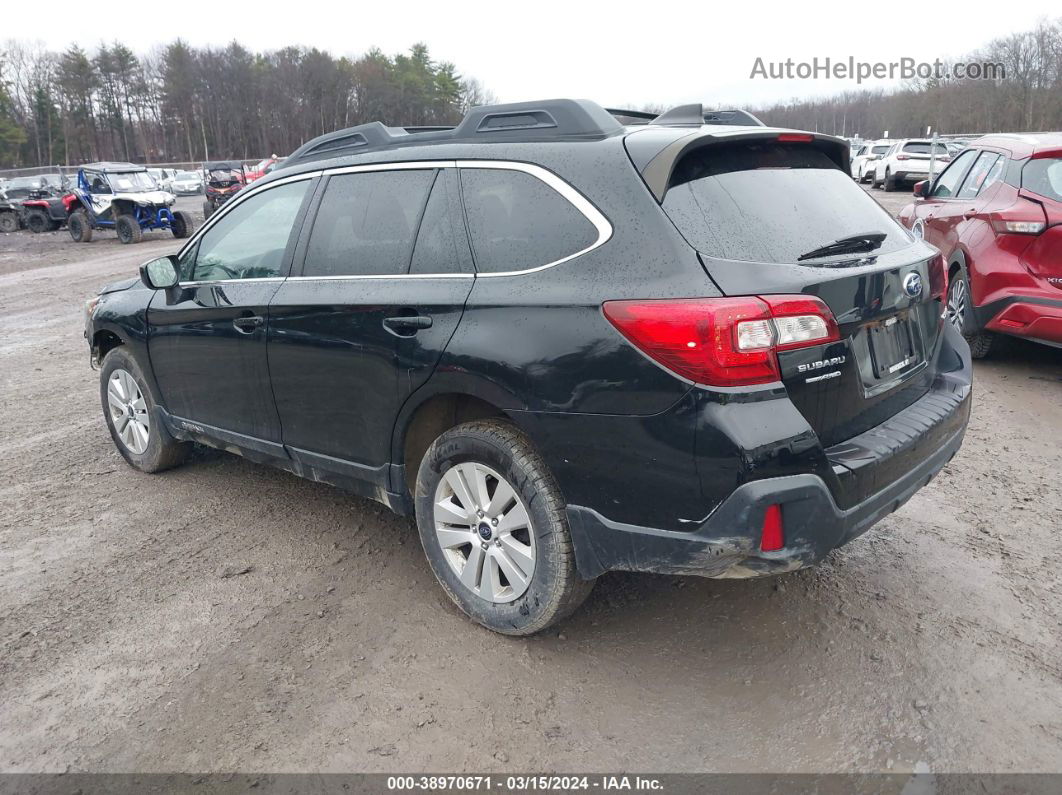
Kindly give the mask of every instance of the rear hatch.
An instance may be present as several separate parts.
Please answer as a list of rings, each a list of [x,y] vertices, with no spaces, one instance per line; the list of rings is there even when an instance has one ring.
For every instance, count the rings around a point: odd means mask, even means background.
[[[933,151],[934,145],[932,141],[912,141],[903,145],[901,151],[896,154],[897,170],[915,171],[928,173],[930,166],[931,160],[935,160],[936,172],[942,170],[943,165],[951,161],[946,145],[939,143],[935,144],[935,152]]]
[[[676,158],[662,202],[663,209],[689,243],[698,251],[706,271],[721,291],[728,296],[802,294],[818,296],[832,311],[840,330],[840,341],[778,352],[779,368],[789,396],[827,447],[882,423],[926,393],[935,375],[935,357],[942,327],[943,269],[937,250],[911,235],[847,176],[838,138],[773,132],[706,142]],[[835,245],[846,238],[856,241]]]
[[[1021,260],[1031,273],[1047,280],[1054,286],[1062,289],[1062,157],[1053,152],[1046,156],[1037,156],[1027,162],[1022,170],[1022,185],[1019,196],[1041,206],[1046,224],[1044,231],[1035,237],[1027,249],[1022,252]]]

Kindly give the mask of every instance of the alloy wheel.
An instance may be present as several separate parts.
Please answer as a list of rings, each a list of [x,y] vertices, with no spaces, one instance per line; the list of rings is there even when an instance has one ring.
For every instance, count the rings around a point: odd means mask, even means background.
[[[527,590],[535,570],[536,548],[533,527],[526,507],[514,488],[504,477],[488,466],[475,462],[463,462],[447,470],[435,490],[433,515],[436,536],[445,559],[462,584],[471,592],[491,603],[506,603],[517,599]]]
[[[124,446],[135,455],[142,455],[147,448],[150,435],[150,420],[146,401],[134,377],[125,369],[115,369],[108,378],[107,395],[110,418],[116,433]]]
[[[948,321],[962,332],[964,327],[967,308],[967,290],[965,280],[960,278],[953,281],[949,290],[946,312]]]

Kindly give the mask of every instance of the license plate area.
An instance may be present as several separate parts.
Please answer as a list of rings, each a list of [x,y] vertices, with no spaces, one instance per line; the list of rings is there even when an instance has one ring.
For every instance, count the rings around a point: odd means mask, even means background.
[[[923,361],[923,355],[920,336],[916,332],[909,314],[904,312],[867,327],[868,342],[873,378],[881,383],[899,378]]]

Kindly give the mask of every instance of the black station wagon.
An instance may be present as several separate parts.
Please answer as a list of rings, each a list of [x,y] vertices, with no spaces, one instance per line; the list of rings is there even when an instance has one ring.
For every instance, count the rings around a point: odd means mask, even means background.
[[[314,139],[221,208],[176,254],[144,264],[140,278],[109,286],[88,304],[87,337],[100,374],[103,411],[118,451],[137,469],[155,473],[181,462],[191,441],[211,445],[370,497],[416,519],[427,559],[446,593],[470,618],[498,632],[530,635],[575,610],[598,576],[610,569],[737,578],[785,572],[814,563],[900,506],[947,463],[962,443],[971,401],[969,349],[956,328],[943,322],[947,275],[937,251],[905,230],[848,177],[848,144],[832,136],[767,128],[748,113],[682,106],[660,116],[604,109],[588,101],[553,100],[474,108],[455,129],[402,129],[371,123]]]

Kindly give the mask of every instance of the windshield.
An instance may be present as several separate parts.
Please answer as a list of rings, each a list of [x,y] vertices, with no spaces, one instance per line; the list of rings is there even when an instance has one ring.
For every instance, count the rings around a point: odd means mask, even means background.
[[[222,182],[239,181],[240,177],[240,171],[235,169],[211,169],[209,172],[209,178],[211,181]]]
[[[1031,160],[1026,164],[1022,171],[1022,187],[1038,195],[1062,202],[1062,158],[1041,158]]]
[[[11,189],[30,188],[37,188],[41,186],[42,182],[42,177],[23,177],[21,178],[15,178],[3,183],[4,189],[10,191]]]
[[[700,149],[683,158],[676,167],[662,207],[693,248],[709,256],[732,260],[780,263],[796,263],[802,254],[848,236],[884,233],[884,239],[874,253],[886,253],[906,246],[911,242],[900,225],[825,154],[813,146],[772,142],[752,142]]]
[[[890,146],[889,144],[883,145],[875,146],[871,149],[873,154],[883,154],[889,150]]]
[[[198,180],[198,176],[191,172],[183,171],[179,172],[175,175],[175,179],[182,181]]]
[[[146,172],[127,172],[125,173],[109,173],[106,178],[114,192],[137,192],[152,191],[158,189],[155,180]]]

